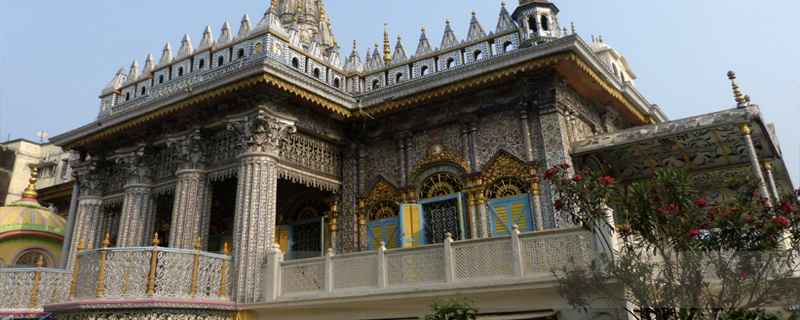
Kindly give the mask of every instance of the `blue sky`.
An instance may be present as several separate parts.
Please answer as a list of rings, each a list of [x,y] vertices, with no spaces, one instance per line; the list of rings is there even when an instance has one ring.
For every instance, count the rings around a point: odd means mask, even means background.
[[[604,42],[624,55],[636,77],[636,87],[650,103],[658,104],[672,120],[732,108],[735,104],[726,72],[731,69],[736,72],[741,90],[759,105],[766,121],[775,123],[785,160],[795,187],[800,184],[800,4],[795,0],[745,1],[741,0],[609,1],[553,0],[560,10],[558,17],[562,27],[574,22],[578,34],[589,44],[592,36],[603,36]],[[133,1],[79,0],[63,1],[2,0],[0,4],[0,140],[21,138],[37,140],[36,131],[47,131],[51,136],[65,132],[93,121],[98,111],[100,92],[122,66],[127,70],[134,59],[142,66],[149,52],[157,61],[166,42],[177,52],[183,35],[188,33],[194,46],[198,45],[205,26],[210,26],[216,40],[224,22],[228,20],[235,34],[243,14],[248,14],[255,25],[269,6],[269,1],[145,0]],[[495,30],[501,1],[471,0],[407,0],[403,1],[359,0],[336,1],[326,0],[325,5],[343,57],[350,54],[353,39],[358,40],[358,50],[362,57],[375,43],[383,41],[383,24],[387,22],[392,47],[400,35],[409,54],[416,50],[421,27],[425,27],[434,46],[438,46],[447,18],[460,40],[465,38],[473,9],[486,31]],[[513,11],[518,1],[506,0],[508,10]]]

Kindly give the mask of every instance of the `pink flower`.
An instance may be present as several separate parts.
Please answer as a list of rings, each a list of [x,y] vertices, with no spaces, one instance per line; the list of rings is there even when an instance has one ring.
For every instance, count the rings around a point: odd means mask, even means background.
[[[787,228],[789,227],[789,223],[788,219],[785,218],[780,216],[776,216],[774,220],[775,222],[784,227]]]
[[[571,180],[578,182],[576,181],[580,181],[582,180],[582,176],[581,175],[577,175]]]
[[[561,210],[562,206],[563,206],[562,199],[556,199],[554,203],[554,206],[556,210]]]
[[[743,271],[740,275],[741,277],[745,279],[749,279],[749,275],[744,272]]]
[[[604,176],[606,177],[602,177],[599,179],[602,183],[603,182],[607,184],[610,184],[614,182],[614,179],[609,176]]]
[[[711,216],[712,220],[716,218],[716,214],[713,212],[711,212],[707,213]]]
[[[701,199],[696,201],[696,205],[699,207],[705,207],[709,205],[705,200]]]
[[[748,217],[744,220],[748,223],[752,223],[756,221],[756,220],[750,217]]]
[[[675,208],[677,207],[673,204],[669,204],[667,207],[667,210],[670,211],[677,209]]]
[[[690,230],[687,236],[687,238],[691,239],[692,238],[695,236],[697,236],[701,235],[701,232],[697,230],[691,229],[693,230]]]
[[[570,168],[570,165],[568,163],[565,163],[558,165],[562,167],[565,168]]]
[[[583,170],[581,173],[584,175],[588,175],[590,173],[586,170]]]
[[[728,211],[724,211],[722,214],[723,217],[727,217],[729,216],[729,212]]]
[[[586,271],[587,273],[587,269],[583,268],[585,269],[581,269],[581,272],[585,273]]]

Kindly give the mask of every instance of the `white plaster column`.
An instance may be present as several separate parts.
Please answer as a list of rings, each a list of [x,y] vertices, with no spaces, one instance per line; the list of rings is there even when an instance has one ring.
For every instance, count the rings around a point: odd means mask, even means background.
[[[759,191],[762,197],[766,198],[770,198],[770,194],[767,190],[765,182],[757,156],[752,140],[751,135],[751,131],[747,123],[739,123],[740,132],[745,142],[748,155],[754,175],[761,181],[759,184]]]
[[[770,190],[774,199],[779,200],[780,198],[775,182],[774,177],[772,170],[771,164],[767,161],[763,161],[762,163],[764,171],[766,172],[766,176],[768,185],[769,192]]]
[[[105,179],[107,170],[98,169],[95,161],[89,160],[73,165],[73,169],[79,183],[80,196],[78,198],[78,203],[76,214],[75,224],[73,228],[73,235],[71,240],[67,266],[67,270],[73,270],[78,246],[82,238],[87,249],[89,244],[94,244],[101,217],[103,196],[103,190],[105,186]]]
[[[176,174],[176,185],[169,243],[171,248],[193,249],[197,242],[197,238],[201,238],[201,247],[207,247],[208,227],[210,211],[209,205],[210,187],[207,175],[204,171],[207,159],[208,147],[207,133],[199,129],[193,129],[187,132],[168,138],[167,145],[175,154],[178,167]]]
[[[116,162],[123,165],[127,181],[124,187],[125,197],[119,222],[117,247],[134,247],[147,245],[147,240],[154,236],[145,234],[147,218],[155,213],[154,202],[151,194],[152,188],[152,181],[151,177],[152,165],[147,161],[144,145],[139,145],[133,148],[116,152]]]
[[[261,301],[261,267],[266,261],[266,253],[273,246],[275,234],[277,182],[277,159],[280,153],[280,144],[288,134],[296,132],[293,119],[286,115],[281,114],[265,106],[258,106],[254,113],[228,118],[228,130],[238,132],[243,153],[238,156],[239,168],[236,202],[236,213],[234,225],[232,261],[233,273],[233,288],[230,295],[237,303],[249,303]]]

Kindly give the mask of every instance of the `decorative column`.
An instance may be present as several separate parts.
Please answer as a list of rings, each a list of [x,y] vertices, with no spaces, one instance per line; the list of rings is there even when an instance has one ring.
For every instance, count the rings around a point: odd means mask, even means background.
[[[470,138],[469,123],[462,123],[460,126],[461,139],[461,143],[463,147],[462,150],[462,157],[467,161],[467,165],[470,169],[472,167]]]
[[[524,141],[525,145],[525,151],[526,161],[533,161],[533,151],[529,121],[529,113],[525,104],[522,104],[520,110],[520,122]]]
[[[771,191],[774,198],[774,199],[779,200],[780,198],[774,179],[774,175],[773,174],[771,165],[769,161],[762,161],[762,165],[764,170],[766,173],[767,182],[769,185],[769,191]]]
[[[169,138],[167,142],[167,147],[171,148],[174,152],[178,166],[175,194],[169,242],[171,248],[192,249],[200,237],[201,248],[207,247],[208,231],[210,220],[210,187],[205,168],[209,149],[205,134],[198,128],[189,133]]]
[[[76,255],[78,246],[81,241],[88,243],[94,243],[98,226],[102,213],[102,197],[105,184],[104,177],[106,176],[107,170],[97,168],[97,163],[93,160],[89,160],[73,165],[73,169],[80,187],[80,193],[73,232],[72,240],[70,244],[70,252],[68,258],[67,269],[70,270],[74,268]]]
[[[767,190],[765,182],[753,143],[751,137],[751,131],[747,123],[740,123],[739,125],[740,131],[745,141],[747,151],[751,164],[751,166],[755,176],[761,181],[759,184],[759,191],[762,197],[766,198],[770,198],[770,194]]]
[[[403,138],[397,138],[397,144],[399,156],[399,160],[400,180],[399,182],[400,186],[405,186],[407,183],[406,159],[406,145]],[[365,190],[361,192],[366,192]]]
[[[547,169],[562,163],[566,163],[572,166],[572,160],[570,154],[569,146],[568,131],[565,117],[562,113],[564,108],[557,107],[555,102],[545,103],[538,106],[540,133],[543,144],[543,153],[544,157],[541,161]],[[554,198],[552,185],[546,181],[543,186],[541,200],[544,229],[571,227],[571,225],[568,219],[558,216],[553,207]],[[573,171],[573,167],[569,167],[570,175]]]
[[[261,267],[266,261],[266,254],[274,242],[276,217],[277,161],[280,151],[280,143],[290,134],[295,132],[294,119],[263,106],[257,106],[255,113],[234,117],[228,119],[228,130],[238,133],[242,152],[238,157],[239,162],[238,185],[237,189],[232,261],[234,284],[230,297],[238,303],[248,303],[261,301]]]
[[[147,245],[150,235],[143,233],[147,228],[146,223],[148,217],[155,214],[154,201],[152,194],[152,180],[151,176],[152,166],[145,154],[145,146],[141,144],[131,149],[117,151],[116,162],[122,165],[126,176],[126,183],[124,187],[125,195],[119,225],[117,243],[117,247],[134,247]]]
[[[543,225],[544,225],[541,204],[541,191],[539,186],[540,178],[536,176],[537,172],[537,166],[529,166],[529,177],[526,179],[529,184],[529,199],[532,217],[534,221],[535,225],[534,230],[539,231],[544,230]]]

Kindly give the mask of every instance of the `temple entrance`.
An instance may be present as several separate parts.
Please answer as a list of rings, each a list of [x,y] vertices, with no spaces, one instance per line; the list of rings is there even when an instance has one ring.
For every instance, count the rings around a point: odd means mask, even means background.
[[[211,182],[212,191],[207,251],[211,252],[220,253],[223,251],[223,244],[227,243],[227,248],[229,252],[232,250],[233,229],[235,218],[236,195],[238,179],[236,176],[222,180]]]
[[[292,260],[324,256],[325,249],[331,247],[330,228],[325,218],[325,214],[331,208],[322,200],[331,197],[331,193],[281,179],[278,179],[277,215],[275,240],[285,254],[285,260]]]
[[[164,247],[169,247],[169,242],[174,202],[174,190],[169,193],[162,194],[155,196],[155,230],[158,234],[159,246]],[[152,239],[150,240],[146,241],[146,245],[150,245],[151,240],[152,242],[153,235],[146,235],[146,239]]]
[[[401,245],[405,247],[441,243],[446,239],[446,233],[450,233],[453,240],[463,240],[469,237],[466,227],[466,207],[465,195],[462,191],[462,184],[458,177],[449,173],[437,173],[427,178],[422,184],[418,192],[419,204],[401,204],[400,209],[400,220],[402,229],[402,238]]]

